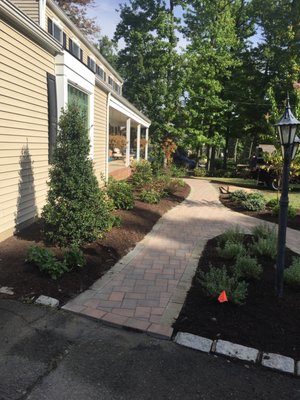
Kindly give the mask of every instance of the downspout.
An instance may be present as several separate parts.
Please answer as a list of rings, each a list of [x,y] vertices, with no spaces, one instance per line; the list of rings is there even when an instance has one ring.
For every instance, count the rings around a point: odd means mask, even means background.
[[[40,27],[46,30],[46,0],[39,0],[39,23]]]
[[[107,99],[107,105],[106,114],[107,118],[106,135],[106,151],[105,174],[105,181],[107,184],[108,180],[108,164],[109,146],[109,108],[110,104],[111,92],[108,92]]]

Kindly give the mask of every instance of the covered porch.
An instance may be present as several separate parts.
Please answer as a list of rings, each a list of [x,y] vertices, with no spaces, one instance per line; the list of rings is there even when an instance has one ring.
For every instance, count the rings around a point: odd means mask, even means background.
[[[108,172],[107,176],[111,176],[117,179],[126,179],[131,174],[130,164],[135,160],[148,159],[148,152],[149,132],[150,120],[141,113],[125,99],[120,96],[117,97],[111,96],[109,100],[109,115],[108,138]]]

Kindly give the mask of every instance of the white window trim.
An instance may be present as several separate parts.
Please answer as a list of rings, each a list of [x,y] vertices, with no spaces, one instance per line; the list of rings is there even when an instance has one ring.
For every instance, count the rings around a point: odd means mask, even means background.
[[[63,27],[59,20],[55,19],[57,18],[52,18],[53,28],[53,37],[57,40],[54,35],[54,25],[56,25],[61,31],[61,40],[58,41],[62,44],[63,44],[63,34],[64,32]]]

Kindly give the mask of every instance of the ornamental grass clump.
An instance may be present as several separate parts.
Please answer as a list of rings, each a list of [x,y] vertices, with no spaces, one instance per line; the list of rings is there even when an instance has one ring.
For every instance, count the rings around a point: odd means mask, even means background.
[[[262,224],[256,225],[252,230],[251,232],[253,236],[255,241],[259,240],[261,238],[267,238],[271,236],[276,236],[275,229],[267,224],[268,223],[264,223]]]
[[[209,271],[205,273],[200,271],[198,278],[205,294],[210,297],[214,299],[218,298],[221,292],[225,290],[227,295],[228,301],[238,305],[244,304],[247,294],[247,283],[234,275],[229,275],[225,267],[221,268],[210,267]]]
[[[251,256],[247,255],[240,255],[242,256],[238,256],[234,265],[232,268],[233,272],[238,278],[245,279],[246,281],[251,280],[256,280],[260,279],[261,276],[263,271],[262,266],[258,263],[256,258],[252,258]]]
[[[256,240],[250,247],[250,252],[255,255],[258,255],[268,257],[271,259],[275,260],[276,259],[277,251],[277,237],[275,233],[271,234],[267,237],[261,237]]]
[[[300,288],[300,257],[294,257],[292,263],[290,267],[285,269],[284,272],[284,281],[289,285],[298,288]]]
[[[62,247],[68,247],[73,244],[80,245],[103,238],[105,233],[111,229],[114,223],[114,217],[112,213],[114,207],[112,202],[104,191],[99,188],[98,182],[93,170],[93,162],[90,157],[90,144],[85,115],[77,104],[73,103],[62,113],[59,124],[59,133],[57,139],[57,144],[54,154],[53,164],[50,170],[50,179],[46,205],[44,206],[42,214],[43,233],[46,241],[56,244]]]

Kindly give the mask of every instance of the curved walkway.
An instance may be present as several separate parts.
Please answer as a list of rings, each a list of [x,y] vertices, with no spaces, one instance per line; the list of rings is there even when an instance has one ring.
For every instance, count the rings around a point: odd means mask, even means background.
[[[218,199],[219,195],[216,187],[204,180],[186,179],[191,188],[190,196],[183,202],[163,215],[153,228],[135,248],[118,262],[105,276],[100,279],[88,290],[84,292],[66,304],[63,309],[89,316],[110,324],[141,330],[160,337],[170,338],[172,334],[172,324],[180,312],[198,264],[199,259],[207,240],[222,233],[226,229],[237,225],[246,232],[250,231],[252,227],[262,223],[262,221],[230,210],[222,205]],[[294,251],[299,253],[300,245],[300,235],[298,231],[287,229],[287,245]]]

